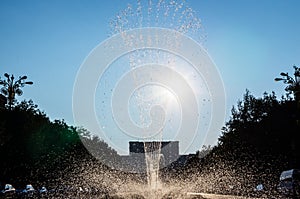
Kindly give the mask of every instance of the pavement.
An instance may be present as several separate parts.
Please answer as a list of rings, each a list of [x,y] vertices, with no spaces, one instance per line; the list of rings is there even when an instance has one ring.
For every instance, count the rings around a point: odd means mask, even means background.
[[[210,199],[255,199],[255,198],[239,196],[229,195],[210,194],[204,193],[200,193],[188,192],[187,194],[188,198],[194,198],[192,199],[199,197],[197,198]]]

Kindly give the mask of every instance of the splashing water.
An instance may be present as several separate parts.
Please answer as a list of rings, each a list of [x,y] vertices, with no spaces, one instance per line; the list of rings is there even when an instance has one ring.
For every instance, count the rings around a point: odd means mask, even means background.
[[[127,8],[117,14],[115,18],[110,23],[112,35],[117,34],[121,34],[126,45],[137,49],[129,55],[129,66],[133,69],[151,62],[159,63],[167,61],[169,68],[176,62],[173,57],[165,53],[161,53],[161,49],[142,50],[134,47],[139,45],[133,42],[134,35],[127,34],[129,30],[135,29],[139,29],[147,27],[155,27],[171,29],[192,37],[196,35],[198,40],[201,42],[203,38],[198,38],[204,35],[199,33],[202,27],[199,19],[191,8],[186,5],[184,1],[166,0],[159,0],[155,1],[151,0],[145,1],[141,0],[137,0],[135,5],[128,4]],[[152,190],[158,190],[162,188],[159,178],[159,171],[163,157],[162,156],[161,151],[163,135],[163,126],[158,133],[153,133],[149,136],[146,132],[142,132],[141,138],[143,139],[144,143],[145,160],[147,169],[146,173],[147,175],[148,187]],[[139,119],[142,126],[147,126],[148,123],[151,123],[147,115],[143,114],[148,109],[146,105],[147,103],[146,95],[147,90],[138,89],[136,95],[134,95],[139,103],[137,104],[139,111]],[[138,38],[139,42],[143,42],[151,45],[152,41],[147,38]],[[133,73],[133,78],[137,85],[140,77],[135,73]],[[180,45],[180,38],[172,45],[177,49]],[[147,56],[150,60],[145,60]]]
[[[145,156],[146,163],[147,167],[147,179],[149,187],[153,190],[158,189],[160,186],[161,185],[159,179],[159,172],[161,160],[161,155],[162,157],[161,150],[161,143],[160,141],[156,142],[155,141],[153,142],[144,142]]]
[[[206,35],[203,32],[201,21],[197,16],[193,9],[186,5],[185,1],[165,0],[137,0],[135,5],[128,4],[127,8],[117,14],[110,22],[111,35],[125,32],[129,30],[140,28],[151,27],[155,27],[166,28],[174,30],[187,35],[195,39],[199,42],[202,42]]]
[[[93,132],[100,132],[100,138],[115,141],[112,136],[116,135],[122,144],[129,137],[143,142],[142,152],[134,157],[129,154],[124,162],[123,157],[108,155],[108,157],[101,157],[107,154],[99,152],[96,147],[84,145],[95,158],[98,154],[103,168],[98,170],[97,166],[83,165],[75,175],[79,185],[83,182],[94,185],[101,185],[108,190],[109,195],[115,193],[126,198],[186,198],[189,192],[222,193],[234,193],[239,196],[241,189],[247,190],[247,186],[256,180],[250,174],[248,166],[244,168],[231,162],[219,162],[219,157],[214,154],[204,163],[199,161],[195,154],[188,155],[191,161],[177,167],[177,162],[167,168],[163,161],[170,157],[163,156],[165,139],[169,130],[180,143],[192,139],[191,145],[195,143],[195,135],[205,138],[209,134],[221,130],[216,123],[223,123],[225,109],[224,104],[225,100],[224,89],[216,68],[206,51],[193,39],[201,43],[201,24],[192,9],[187,6],[182,1],[166,0],[149,1],[137,0],[135,5],[128,5],[126,9],[120,12],[110,23],[112,36],[93,50],[81,67],[74,88],[73,102],[74,118]],[[108,124],[111,120],[104,126],[96,119],[94,102],[96,86],[106,71],[108,75],[103,84],[99,84],[104,94],[102,104],[111,104],[113,122],[117,123],[116,127],[124,133],[120,135],[103,133],[104,127],[111,132],[115,130]],[[179,96],[177,101],[186,103],[178,103],[181,109],[181,118],[174,118],[170,131],[163,113],[168,113],[167,109],[171,104],[168,95],[159,93],[155,86],[160,87],[164,89],[169,86],[173,98]],[[173,69],[181,69],[187,66],[192,66],[194,70],[188,70],[188,77],[201,76],[206,80],[194,87],[190,86],[189,78],[185,78],[186,73],[175,73]],[[101,106],[101,120],[108,118],[106,109]],[[204,135],[196,128],[206,126]],[[195,96],[200,96],[200,101],[201,105],[195,103]],[[208,110],[203,106],[209,103],[214,109]],[[118,81],[116,86],[105,86],[111,82]],[[128,195],[136,194],[144,197],[125,197]],[[112,93],[112,97],[105,94],[108,89]],[[103,103],[106,99],[111,100],[110,103]],[[110,71],[112,65],[118,67]],[[202,97],[206,91],[208,98]],[[146,86],[149,81],[151,90]],[[113,145],[115,149],[119,149],[117,145]],[[117,117],[118,112],[123,117]],[[174,97],[172,92],[179,95]],[[192,35],[200,36],[200,40],[196,37]],[[244,185],[245,180],[250,183]],[[227,198],[238,198],[236,197],[223,197]],[[208,118],[209,122],[203,121]],[[178,126],[173,125],[178,122]],[[125,83],[129,79],[129,83]]]

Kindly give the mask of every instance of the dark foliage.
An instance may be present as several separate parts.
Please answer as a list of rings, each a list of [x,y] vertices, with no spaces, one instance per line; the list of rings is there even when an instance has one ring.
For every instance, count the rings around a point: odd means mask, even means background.
[[[106,143],[96,137],[92,138],[88,132],[82,128],[76,128],[68,125],[62,120],[50,121],[44,112],[40,111],[37,106],[30,100],[19,103],[11,109],[0,109],[0,179],[1,189],[4,183],[10,183],[17,187],[23,187],[28,183],[38,186],[44,185],[55,186],[67,182],[75,184],[76,176],[79,176],[85,166],[104,168],[100,161],[97,161],[86,149],[82,143],[84,141],[97,146],[98,153],[104,154],[113,154],[117,155],[115,151],[110,148]]]
[[[238,102],[237,108],[232,108],[232,117],[223,129],[223,135],[219,138],[218,151],[224,151],[231,152],[230,156],[226,155],[227,159],[231,159],[237,162],[244,160],[252,161],[254,165],[261,162],[268,164],[285,167],[296,168],[300,166],[299,157],[296,153],[299,149],[299,142],[297,138],[300,131],[300,127],[298,123],[299,118],[296,101],[287,99],[277,100],[274,92],[270,95],[266,94],[261,98],[256,98],[247,91],[242,102]]]
[[[191,157],[185,166],[180,166],[172,165],[163,172],[166,179],[179,177],[177,180],[191,178],[196,174],[197,175],[195,183],[199,182],[198,189],[204,192],[224,193],[240,195],[249,195],[254,193],[254,189],[258,184],[263,183],[270,197],[276,195],[276,189],[281,171],[293,168],[300,168],[300,157],[298,152],[300,148],[300,142],[298,134],[300,133],[299,116],[299,109],[296,102],[293,98],[283,98],[279,100],[276,98],[275,93],[269,94],[265,93],[262,98],[256,98],[247,90],[242,101],[238,102],[237,106],[232,108],[232,114],[230,119],[222,130],[222,135],[219,137],[217,145],[210,149],[211,152],[204,157],[198,156]]]

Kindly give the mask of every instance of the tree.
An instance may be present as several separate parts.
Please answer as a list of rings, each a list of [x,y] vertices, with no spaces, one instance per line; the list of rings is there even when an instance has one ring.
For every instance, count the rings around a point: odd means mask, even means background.
[[[297,103],[299,103],[300,101],[300,68],[296,66],[293,66],[294,70],[295,70],[294,74],[294,78],[287,73],[282,72],[279,74],[283,77],[279,78],[275,78],[275,81],[282,81],[286,84],[289,85],[284,89],[288,92],[293,94]]]
[[[15,81],[14,75],[10,75],[6,73],[4,75],[6,78],[6,80],[1,80],[0,78],[0,85],[2,85],[1,92],[6,97],[8,102],[9,107],[10,111],[15,102],[15,95],[21,96],[23,93],[24,92],[20,89],[26,85],[31,85],[34,83],[31,81],[26,81],[27,77],[28,76],[20,76],[18,80]]]
[[[9,181],[17,187],[29,182],[37,183],[36,186],[46,183],[50,187],[64,182],[80,183],[84,183],[81,177],[83,169],[86,172],[96,172],[92,169],[96,168],[101,171],[105,167],[104,163],[111,161],[119,157],[117,152],[108,146],[109,145],[99,138],[91,136],[91,133],[84,129],[70,126],[63,120],[58,120],[50,121],[49,117],[44,112],[40,111],[38,107],[32,100],[26,101],[25,100],[15,104],[12,110],[6,109],[0,109],[0,176],[1,182]],[[96,154],[100,161],[90,154],[83,143],[88,144]]]
[[[275,78],[275,81],[282,81],[286,84],[288,84],[288,85],[285,89],[289,94],[292,93],[293,93],[296,102],[297,110],[296,116],[295,120],[298,126],[300,126],[300,68],[296,66],[293,66],[294,70],[295,70],[294,74],[294,78],[292,77],[287,73],[282,72],[279,74],[283,77],[281,78]]]

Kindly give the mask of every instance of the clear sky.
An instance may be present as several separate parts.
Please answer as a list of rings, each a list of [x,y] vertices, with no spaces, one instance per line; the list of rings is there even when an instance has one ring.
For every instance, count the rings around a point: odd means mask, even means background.
[[[35,84],[24,88],[24,95],[18,99],[31,99],[53,119],[63,119],[70,125],[74,124],[72,112],[72,94],[77,72],[86,57],[98,44],[111,36],[109,21],[115,18],[118,12],[123,10],[130,4],[135,5],[137,1],[113,0],[109,1],[95,0],[86,1],[78,0],[45,0],[41,1],[35,0],[20,1],[14,0],[0,0],[0,74],[2,78],[5,72],[18,76],[27,75]],[[300,66],[300,17],[299,13],[300,1],[296,0],[230,0],[226,1],[212,0],[187,0],[186,4],[193,9],[197,17],[201,19],[204,37],[203,45],[217,66],[224,83],[226,94],[226,114],[228,119],[230,115],[230,110],[243,95],[247,87],[255,96],[260,96],[265,92],[275,91],[279,97],[285,92],[282,83],[274,82],[274,78],[282,71],[292,72],[292,65]],[[217,138],[213,137],[207,144],[214,143]],[[148,2],[142,0],[142,5]]]

